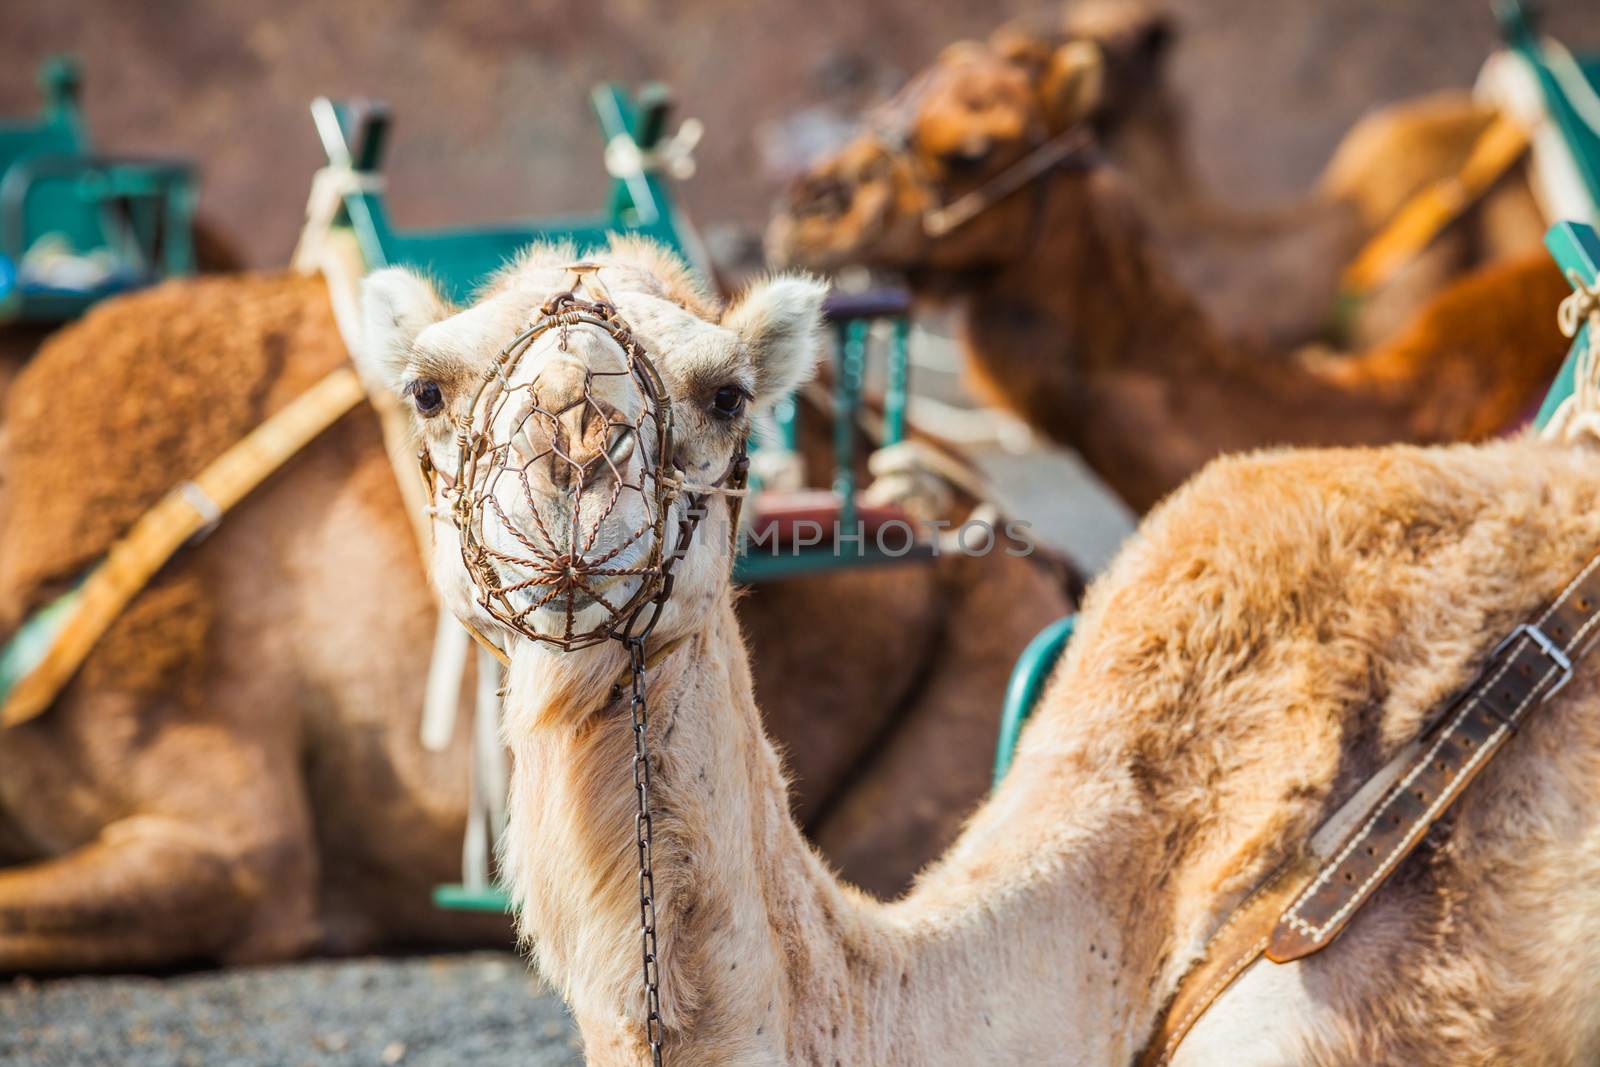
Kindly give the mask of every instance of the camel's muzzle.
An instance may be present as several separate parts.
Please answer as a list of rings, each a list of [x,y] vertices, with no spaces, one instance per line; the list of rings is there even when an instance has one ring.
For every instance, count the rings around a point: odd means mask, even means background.
[[[673,469],[672,405],[657,370],[584,263],[574,267],[573,287],[545,302],[536,321],[502,350],[487,370],[459,431],[452,517],[459,532],[464,563],[476,587],[480,605],[501,624],[523,636],[571,650],[627,634],[650,603],[663,600],[672,566],[687,546],[693,527],[677,530],[678,545],[666,546],[666,525],[680,482]],[[554,330],[558,356],[533,374],[517,375],[523,359],[538,340]],[[581,332],[599,331],[603,353],[586,359],[573,358]],[[586,300],[574,295],[580,285],[594,297]]]

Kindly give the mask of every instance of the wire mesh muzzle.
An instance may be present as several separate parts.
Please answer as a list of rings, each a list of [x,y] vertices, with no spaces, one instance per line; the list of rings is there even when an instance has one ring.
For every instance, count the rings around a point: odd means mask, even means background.
[[[674,496],[671,402],[658,372],[612,304],[580,300],[568,291],[544,304],[540,319],[506,346],[488,368],[458,429],[458,464],[453,519],[459,532],[463,562],[475,586],[480,606],[502,625],[523,636],[571,650],[629,633],[637,617],[666,589],[673,558],[665,552],[665,531]],[[559,351],[568,352],[569,333],[577,327],[602,330],[621,350],[616,367],[582,366],[580,390],[553,398],[540,397],[538,374],[513,381],[523,357],[540,337],[557,330]],[[597,605],[603,616],[598,624],[579,628],[578,616]],[[632,511],[624,530],[616,532],[614,519]],[[636,580],[637,584],[625,597],[612,588]]]

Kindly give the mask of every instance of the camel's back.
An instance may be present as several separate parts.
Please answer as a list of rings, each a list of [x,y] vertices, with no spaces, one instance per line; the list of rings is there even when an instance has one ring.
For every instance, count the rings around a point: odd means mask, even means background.
[[[1331,726],[1329,759],[1345,754],[1341,738],[1348,727],[1381,746],[1402,738],[1474,669],[1483,651],[1560,589],[1600,546],[1600,450],[1519,439],[1477,446],[1283,451],[1217,460],[1155,510],[1089,595],[1067,669],[1085,684],[1118,686],[1123,731],[1130,706],[1144,710],[1139,723],[1161,733],[1213,728],[1223,735]]]
[[[1189,888],[1162,904],[1179,944],[1210,929],[1260,878],[1290,855],[1468,681],[1495,643],[1556,595],[1600,549],[1600,450],[1519,440],[1478,446],[1271,453],[1216,462],[1152,514],[1133,543],[1089,595],[1075,650],[1051,694],[1039,753],[1076,748],[1095,766],[1122,765],[1171,851],[1172,882]],[[1298,966],[1290,980],[1322,1015],[1308,1062],[1385,1062],[1575,1062],[1592,1060],[1593,1023],[1582,996],[1600,970],[1600,878],[1600,654],[1590,654],[1560,696],[1531,712],[1501,752],[1333,948]]]
[[[63,583],[71,581],[174,484],[193,475],[262,420],[346,358],[322,280],[288,275],[240,275],[181,280],[108,302],[52,336],[7,392],[3,422],[5,491],[0,512],[0,633]]]

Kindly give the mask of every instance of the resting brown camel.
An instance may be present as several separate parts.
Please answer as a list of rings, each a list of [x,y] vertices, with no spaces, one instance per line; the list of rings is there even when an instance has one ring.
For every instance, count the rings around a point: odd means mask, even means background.
[[[1027,730],[1007,780],[907,898],[885,906],[836,881],[790,820],[780,756],[764,735],[729,583],[726,539],[697,536],[677,569],[648,674],[654,910],[665,1063],[716,1064],[1129,1064],[1207,938],[1265,874],[1302,853],[1312,832],[1414,738],[1506,632],[1550,599],[1600,547],[1600,484],[1594,447],[1523,439],[1492,445],[1278,453],[1220,461],[1161,506],[1089,595],[1076,639]],[[1578,1063],[1600,1056],[1600,1019],[1589,1005],[1600,967],[1600,668],[1591,654],[1561,693],[1531,713],[1453,809],[1329,949],[1293,964],[1255,963],[1179,1051],[1178,1064]],[[506,712],[514,765],[506,857],[537,966],[572,1006],[591,1067],[648,1064],[635,794],[624,767],[634,753],[628,700],[613,695],[628,659],[615,641],[571,652],[513,635]],[[625,247],[600,258],[602,282],[668,382],[679,431],[670,456],[688,473],[726,470],[740,429],[716,399],[724,388],[752,388],[760,400],[809,362],[822,287],[805,279],[773,279],[718,317],[665,300],[651,259]],[[366,295],[371,363],[403,398],[430,398],[418,420],[437,461],[453,466],[458,425],[485,436],[488,455],[508,455],[520,424],[482,414],[472,395],[488,361],[569,281],[559,255],[524,258],[469,310],[443,309],[423,281],[396,270],[372,277]],[[535,540],[573,507],[599,549],[628,543],[645,515],[634,495],[607,511],[604,491],[573,498],[555,460],[531,460],[523,483],[470,479],[467,500],[490,494],[516,537]],[[622,357],[608,335],[580,325],[535,339],[506,375],[555,410],[571,399],[572,362],[596,372]],[[448,524],[438,580],[463,619],[488,626]],[[639,447],[595,477],[641,483],[673,475]],[[574,462],[607,445],[600,405],[570,430]],[[633,420],[643,407],[612,377],[599,402]],[[600,590],[621,602],[643,579],[620,575]],[[513,594],[512,607],[533,609],[537,588]],[[602,614],[593,605],[578,617],[577,633]]]
[[[130,607],[48,714],[0,736],[0,971],[144,967],[197,959],[233,962],[409,945],[506,943],[508,922],[436,911],[430,887],[457,880],[467,800],[466,722],[443,755],[418,744],[419,700],[436,612],[375,420],[365,411],[348,416],[251,495],[208,540],[184,551]],[[850,878],[891,895],[955,835],[962,817],[986,791],[1001,694],[1014,658],[1037,629],[1071,607],[1059,581],[1030,560],[999,553],[777,582],[749,591],[740,607],[763,661],[757,678],[799,783],[795,813]],[[176,282],[105,304],[46,343],[8,395],[3,466],[10,483],[0,508],[0,635],[89,564],[155,497],[346,358],[321,281],[287,276],[241,276]],[[801,424],[826,436],[821,417]]]
[[[1264,210],[1219,196],[1201,179],[1187,131],[1184,100],[1170,85],[1166,61],[1179,36],[1174,19],[1159,6],[1128,0],[1095,0],[1003,26],[986,41],[951,45],[892,102],[868,117],[868,125],[904,152],[907,164],[949,201],[999,175],[1021,155],[1017,143],[1046,141],[1081,121],[1093,129],[1105,158],[1122,172],[1166,263],[1228,338],[1274,347],[1320,341],[1367,345],[1394,333],[1452,278],[1476,266],[1538,248],[1543,226],[1524,168],[1518,163],[1395,275],[1359,302],[1340,298],[1340,273],[1357,251],[1411,196],[1434,180],[1458,174],[1496,113],[1461,92],[1444,92],[1376,109],[1347,133],[1312,193]],[[916,286],[930,292],[970,292],[975,259],[1025,258],[1027,245],[1052,241],[1053,230],[983,248],[958,238],[951,256],[933,242],[890,248],[870,205],[895,198],[893,169],[882,166],[870,137],[818,166],[793,192],[790,212],[776,221],[769,244],[778,257],[821,269],[857,262],[910,273]],[[1064,110],[1065,75],[1086,46],[1103,58],[1100,85],[1085,114]]]
[[[788,213],[773,221],[772,242],[780,257],[816,265],[853,261],[906,270],[915,288],[958,307],[970,373],[981,393],[1056,441],[1078,450],[1122,499],[1142,511],[1217,454],[1265,445],[1449,441],[1480,437],[1508,428],[1530,412],[1558,365],[1566,346],[1552,319],[1567,286],[1541,252],[1454,281],[1392,339],[1349,361],[1278,355],[1230,336],[1174,273],[1124,177],[1097,157],[1082,120],[1098,106],[1101,62],[1094,47],[1078,41],[1055,52],[1053,91],[1045,98],[1020,90],[990,105],[993,135],[982,173],[1001,172],[1028,154],[1030,128],[1081,129],[1086,140],[1073,158],[940,238],[927,235],[926,213],[983,184],[979,176],[950,180],[948,171],[929,171],[892,142],[870,131],[802,183]],[[923,137],[920,111],[909,127]]]

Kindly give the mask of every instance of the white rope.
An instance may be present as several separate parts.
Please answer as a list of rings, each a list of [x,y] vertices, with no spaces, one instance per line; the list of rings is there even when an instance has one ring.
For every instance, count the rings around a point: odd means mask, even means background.
[[[661,141],[647,152],[628,134],[617,134],[607,143],[604,150],[604,163],[609,176],[625,181],[643,174],[661,172],[681,181],[692,177],[695,172],[694,150],[703,136],[704,126],[697,118],[687,118],[674,135]]]
[[[447,748],[454,733],[456,718],[461,700],[461,684],[464,676],[470,639],[466,631],[449,611],[440,610],[437,616],[436,629],[424,695],[420,737],[421,743],[427,751],[437,753]]]
[[[191,544],[204,540],[220,523],[224,515],[223,508],[194,480],[185,480],[177,486],[179,492],[205,523],[191,538]]]
[[[1572,395],[1561,403],[1543,433],[1544,438],[1573,442],[1585,436],[1600,440],[1600,280],[1591,286],[1574,270],[1568,270],[1568,278],[1575,289],[1558,305],[1557,324],[1566,337],[1575,337],[1587,324],[1587,343],[1579,354],[1575,369]]]
[[[766,445],[750,453],[750,473],[752,482],[763,492],[793,492],[804,488],[804,461],[796,450]]]
[[[678,491],[686,491],[697,494],[718,494],[729,497],[744,498],[750,494],[750,488],[732,488],[725,486],[694,482],[687,480],[680,474],[667,477],[668,484]]]
[[[306,210],[305,222],[291,260],[294,270],[303,273],[313,273],[323,267],[322,245],[344,205],[346,196],[359,193],[376,193],[384,190],[383,177],[377,173],[355,171],[347,166],[330,165],[320,169],[314,174]]]

